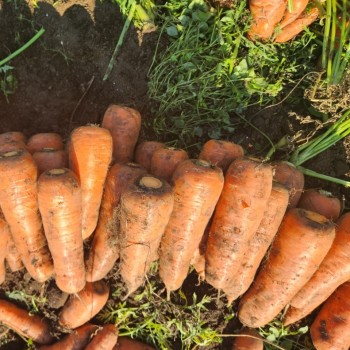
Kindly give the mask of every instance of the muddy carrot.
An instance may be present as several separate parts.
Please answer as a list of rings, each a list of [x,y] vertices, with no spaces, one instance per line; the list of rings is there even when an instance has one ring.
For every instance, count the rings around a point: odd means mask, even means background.
[[[265,325],[276,317],[281,310],[288,304],[293,297],[305,284],[312,276],[318,268],[331,246],[335,235],[334,225],[331,221],[316,213],[295,208],[288,211],[281,225],[278,233],[268,253],[268,258],[258,274],[254,282],[247,292],[240,301],[238,316],[242,324],[254,328],[260,327]]]
[[[134,109],[117,105],[110,105],[105,112],[102,123],[102,127],[109,130],[113,139],[113,158],[114,162],[131,162],[133,158],[134,150],[136,143],[137,143],[141,125],[141,116],[139,112]]]
[[[187,152],[181,149],[177,149],[172,147],[165,147],[159,149],[155,151],[151,160],[151,166],[150,173],[167,181],[170,182],[173,174],[175,170],[179,163],[183,161],[188,159],[188,155]]]
[[[342,207],[341,203],[339,199],[328,192],[321,190],[310,189],[303,192],[298,203],[298,207],[316,212],[328,218],[329,219],[334,221],[338,219],[340,215]]]
[[[127,186],[127,184],[146,172],[147,171],[135,163],[130,163],[124,164],[116,163],[111,168],[108,173],[102,200],[98,223],[93,238],[91,248],[86,259],[86,278],[90,283],[104,278],[113,267],[119,256],[118,234],[119,230],[118,206],[122,190]]]
[[[289,208],[293,208],[296,207],[301,195],[304,188],[304,174],[298,170],[296,168],[294,165],[288,162],[277,162],[273,164],[274,174],[274,180],[280,183],[286,187],[289,191]]]
[[[77,294],[72,294],[64,306],[59,316],[59,323],[60,325],[69,329],[74,329],[82,325],[90,320],[103,308],[107,301],[109,296],[109,288],[106,283],[102,281],[91,283],[86,283],[85,288]]]
[[[59,134],[55,133],[39,133],[30,137],[27,143],[27,147],[28,151],[32,154],[45,148],[50,148],[60,150],[64,149],[64,144],[62,138]]]
[[[248,242],[248,248],[242,259],[240,266],[231,277],[230,286],[225,290],[229,304],[248,290],[254,279],[254,277],[262,260],[275,236],[281,223],[287,208],[288,202],[288,190],[283,186],[277,183],[273,183],[272,191],[266,205],[264,215],[257,230]]]
[[[59,168],[64,168],[68,167],[68,158],[67,154],[65,150],[61,150],[50,148],[45,148],[40,151],[34,152],[32,156],[37,166],[38,170],[38,175],[39,175],[48,170]]]
[[[224,173],[232,161],[244,155],[244,149],[239,145],[228,141],[218,140],[213,139],[206,142],[203,146],[198,158],[205,160],[223,169]]]
[[[283,19],[279,24],[279,28],[281,29],[293,22],[298,18],[305,9],[309,2],[309,0],[293,0],[292,3],[292,11],[289,11],[289,7],[287,6]]]
[[[97,333],[93,338],[91,342],[86,346],[85,350],[112,350],[115,345],[117,344],[118,336],[118,332],[116,326],[113,324],[108,324],[100,328]]]
[[[128,291],[128,296],[132,293],[144,282],[145,276],[153,259],[158,249],[163,234],[173,209],[174,197],[171,187],[165,181],[149,175],[143,175],[137,179],[121,194],[120,207],[120,273]]]
[[[272,170],[271,166],[258,160],[250,158],[239,158],[231,163],[226,173],[224,187],[215,211],[212,224],[210,229],[206,253],[206,281],[214,287],[218,289],[226,289],[230,280],[230,276],[234,274],[239,266],[248,246],[248,241],[256,231],[263,216],[272,186]]]
[[[108,130],[96,126],[91,125],[80,127],[74,130],[71,135],[69,145],[69,163],[70,167],[77,175],[80,181],[82,192],[82,233],[83,239],[88,238],[96,228],[103,191],[103,189],[109,166],[112,159],[112,138]]]
[[[305,11],[295,20],[291,23],[287,25],[276,35],[275,40],[276,43],[284,43],[292,39],[307,27],[315,21],[316,21],[319,16],[319,11],[317,7],[312,8]]]
[[[214,210],[223,186],[223,177],[222,170],[203,160],[186,160],[179,164],[173,176],[174,190],[175,199],[173,211],[161,242],[160,253],[159,274],[166,287],[169,300],[171,291],[180,288],[187,275],[191,260],[195,251],[198,247],[201,239]]]
[[[55,278],[56,283],[59,289],[67,293],[76,293],[83,289],[85,284],[85,270],[83,252],[83,241],[81,233],[82,228],[81,217],[82,213],[81,200],[81,190],[78,178],[71,170],[64,168],[45,171],[39,178],[38,183],[38,195],[39,209],[41,214],[47,240],[53,258]]]
[[[346,282],[337,288],[337,289],[327,300],[322,307],[311,326],[310,331],[313,344],[317,350],[348,350],[350,347],[350,334],[349,330],[350,324],[350,302],[349,298],[350,292],[350,282]]]
[[[19,253],[26,268],[31,276],[39,282],[44,282],[52,275],[53,267],[51,257],[43,230],[38,208],[37,197],[37,170],[31,155],[26,150],[19,150],[17,151],[0,153],[0,204],[6,220],[9,225],[11,233]]]
[[[64,338],[53,344],[40,347],[39,350],[85,350],[93,335],[98,329],[98,326],[87,323],[78,328],[74,330],[69,334],[64,337]]]
[[[287,312],[284,323],[287,325],[293,323],[306,316],[328,298],[338,286],[350,279],[350,213],[346,213],[337,221],[336,234],[334,241],[331,248],[318,269],[312,277],[297,293],[290,302],[290,307]]]
[[[257,329],[244,328],[237,334],[238,336],[234,338],[234,342],[231,350],[263,350],[264,346],[263,340]]]
[[[134,161],[139,164],[149,172],[150,172],[151,168],[151,160],[155,151],[157,150],[165,147],[165,144],[155,141],[145,141],[141,143],[136,147],[134,158]]]
[[[249,6],[252,17],[252,24],[250,29],[248,33],[248,37],[252,40],[268,40],[272,35],[274,31],[276,26],[282,19],[284,14],[287,7],[287,0],[249,0]]]
[[[156,350],[153,347],[137,340],[132,339],[128,337],[123,336],[118,338],[118,341],[116,345],[113,349],[114,350]]]
[[[28,339],[29,338],[36,342],[40,344],[49,344],[53,339],[50,333],[50,329],[47,320],[37,315],[30,315],[29,312],[9,302],[4,300],[0,300],[0,322],[6,326],[13,330],[20,335]]]
[[[6,143],[14,141],[18,142],[22,142],[24,144],[26,143],[26,139],[25,135],[21,132],[7,132],[0,134],[0,144]]]

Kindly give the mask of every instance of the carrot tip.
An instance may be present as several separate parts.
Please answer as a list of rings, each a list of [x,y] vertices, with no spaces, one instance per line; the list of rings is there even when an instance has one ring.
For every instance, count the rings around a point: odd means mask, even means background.
[[[147,188],[158,189],[162,187],[162,181],[154,177],[149,176],[145,176],[141,178],[139,182],[140,185],[145,187]]]
[[[14,151],[10,151],[3,154],[2,157],[13,157],[21,154],[21,150],[16,150]]]
[[[205,167],[210,167],[211,165],[210,163],[204,160],[200,160],[202,159],[196,161],[196,163],[197,165]]]

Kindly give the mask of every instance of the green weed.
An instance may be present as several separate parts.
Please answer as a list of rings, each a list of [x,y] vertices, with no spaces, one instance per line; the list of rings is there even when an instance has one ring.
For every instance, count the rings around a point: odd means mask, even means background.
[[[4,95],[8,103],[9,103],[9,95],[10,95],[16,91],[17,87],[17,81],[13,73],[13,67],[8,65],[4,65],[0,67],[0,90]]]
[[[24,291],[15,290],[11,292],[6,292],[6,296],[10,299],[19,301],[25,303],[32,313],[39,313],[39,307],[42,306],[47,303],[47,300],[45,296],[30,295],[24,292]]]

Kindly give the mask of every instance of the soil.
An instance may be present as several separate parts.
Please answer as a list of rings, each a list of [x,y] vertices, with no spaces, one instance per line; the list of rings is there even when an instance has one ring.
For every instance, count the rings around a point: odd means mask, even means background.
[[[0,133],[11,131],[23,131],[27,137],[40,132],[57,132],[67,138],[73,128],[89,123],[99,124],[108,105],[114,103],[130,106],[140,111],[145,125],[151,120],[154,106],[147,96],[147,75],[157,43],[157,32],[143,35],[142,42],[135,28],[129,30],[109,78],[103,82],[103,77],[123,26],[123,19],[116,4],[109,1],[79,0],[66,0],[38,2],[21,0],[0,0],[0,59],[6,57],[27,42],[42,26],[46,31],[39,40],[9,63],[13,69],[4,74],[0,73],[0,87],[8,93],[0,92]],[[301,103],[296,103],[298,108],[283,104],[259,111],[250,111],[246,116],[260,131],[247,124],[242,124],[232,135],[232,140],[243,145],[249,154],[260,155],[267,151],[269,144],[263,132],[275,143],[286,134],[292,137],[301,132],[304,136],[314,129],[315,120],[309,118],[308,109]],[[22,272],[9,274],[5,284],[1,286],[0,296],[22,290],[28,295],[36,295],[39,310],[54,323],[67,295],[59,292],[53,283],[41,285]],[[345,178],[349,176],[350,150],[350,140],[346,139],[305,165],[323,174]],[[343,199],[345,210],[350,208],[350,192],[342,187],[307,177],[306,188],[323,188]],[[193,290],[200,295],[208,294],[215,295],[215,291],[204,283],[193,288],[195,276],[190,275],[184,286],[185,293],[192,296]],[[25,349],[25,345],[14,335],[4,330],[0,338],[6,336],[10,342],[0,349]],[[32,308],[35,301],[17,295],[18,304]],[[141,139],[156,139],[151,129],[143,128]],[[231,334],[239,326],[236,321],[230,321],[224,331]],[[233,341],[226,339],[217,349],[229,349]],[[219,324],[217,311],[207,314],[211,321]],[[282,159],[290,149],[276,152],[275,159]],[[109,279],[114,285],[118,283],[115,276]],[[327,96],[318,96],[319,99],[328,100]],[[6,77],[12,80],[4,86]],[[59,336],[61,330],[54,328]],[[181,348],[176,344],[173,349]]]

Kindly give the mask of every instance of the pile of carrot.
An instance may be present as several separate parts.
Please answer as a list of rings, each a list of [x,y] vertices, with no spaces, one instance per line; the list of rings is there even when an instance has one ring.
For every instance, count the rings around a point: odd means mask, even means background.
[[[328,298],[338,299],[332,294],[350,279],[350,213],[341,215],[341,202],[326,192],[304,189],[304,177],[291,164],[280,162],[270,164],[245,155],[242,147],[229,141],[211,140],[205,143],[197,159],[191,159],[185,150],[166,147],[164,143],[153,141],[138,142],[142,117],[136,110],[112,104],[105,112],[101,127],[94,125],[81,126],[72,131],[66,144],[57,133],[34,134],[28,141],[20,131],[0,134],[0,231],[3,246],[0,257],[0,284],[6,279],[6,262],[11,272],[25,268],[32,278],[42,283],[53,277],[58,288],[71,295],[58,316],[59,326],[76,330],[53,346],[46,320],[29,316],[4,300],[0,302],[0,321],[23,336],[45,345],[42,349],[64,349],[63,344],[82,343],[82,348],[95,349],[111,339],[110,349],[128,349],[128,340],[121,340],[127,345],[117,345],[117,330],[112,324],[101,329],[88,323],[108,303],[109,287],[103,280],[119,260],[120,274],[126,288],[125,299],[143,285],[152,262],[159,260],[159,275],[166,288],[168,301],[172,292],[181,287],[192,266],[203,280],[226,295],[228,304],[238,299],[238,318],[247,329],[246,338],[250,338],[251,329],[264,326],[284,311],[286,325],[296,322],[312,312]],[[317,331],[313,331],[312,339],[317,339]]]

